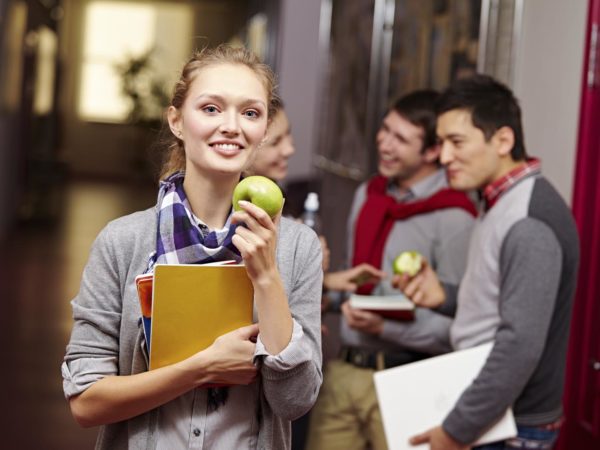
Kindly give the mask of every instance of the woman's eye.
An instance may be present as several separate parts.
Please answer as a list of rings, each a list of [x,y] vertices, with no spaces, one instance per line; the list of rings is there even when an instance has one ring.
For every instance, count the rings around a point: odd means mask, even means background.
[[[214,106],[210,105],[202,108],[202,110],[208,113],[214,113],[218,112],[217,108]]]
[[[255,118],[259,116],[258,112],[254,110],[247,110],[249,111],[245,111],[244,114],[245,116],[251,118]]]

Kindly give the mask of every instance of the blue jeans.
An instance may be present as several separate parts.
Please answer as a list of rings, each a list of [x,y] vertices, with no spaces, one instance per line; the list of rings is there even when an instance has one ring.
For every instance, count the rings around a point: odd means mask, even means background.
[[[473,447],[473,450],[501,450],[524,449],[551,450],[558,437],[559,430],[547,430],[537,427],[533,427],[517,426],[518,433],[516,438],[509,439],[504,441]]]

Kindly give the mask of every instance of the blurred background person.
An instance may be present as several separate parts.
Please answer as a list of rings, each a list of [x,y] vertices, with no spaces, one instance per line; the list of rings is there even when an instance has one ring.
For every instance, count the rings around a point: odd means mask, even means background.
[[[285,111],[284,104],[280,99],[276,99],[274,106],[275,111],[273,119],[268,126],[266,139],[257,152],[251,166],[245,172],[245,176],[256,175],[261,175],[276,181],[284,191],[284,214],[299,219],[301,215],[297,212],[302,210],[305,199],[309,192],[310,184],[305,182],[294,183],[291,188],[286,189],[286,178],[288,174],[289,159],[295,154],[295,150],[289,119]],[[319,235],[323,252],[323,270],[327,271],[329,267],[329,250],[326,240],[323,235]]]
[[[250,168],[246,170],[245,175],[260,175],[265,176],[275,181],[282,186],[288,173],[288,160],[295,152],[290,123],[281,100],[277,98],[274,103],[274,115],[267,129],[267,136],[265,141],[256,152],[256,156]],[[309,414],[305,414],[300,418],[292,422],[292,450],[301,450],[305,448],[308,426]],[[323,260],[322,266],[325,273],[329,267],[329,251],[325,237],[320,234],[319,238],[322,246]],[[287,191],[285,196],[284,213],[301,209],[299,205],[294,205],[288,201]],[[297,201],[301,199],[306,189],[300,189],[296,187],[293,198]],[[322,308],[326,308],[326,303],[322,303]],[[323,296],[325,302],[327,297]]]
[[[475,207],[466,195],[448,188],[445,174],[438,162],[440,149],[437,144],[435,106],[439,94],[432,90],[416,90],[396,100],[385,115],[376,137],[376,150],[378,158],[378,174],[360,186],[356,191],[347,229],[349,264],[355,268],[326,275],[324,285],[331,288],[340,284],[342,279],[362,294],[391,295],[401,293],[390,283],[393,261],[403,251],[416,251],[427,258],[446,280],[459,281],[464,271],[471,228],[474,222]],[[337,359],[329,362],[325,369],[323,386],[311,415],[309,450],[385,450],[387,446],[373,380],[375,371],[413,362],[448,350],[447,327],[448,318],[426,309],[417,311],[410,327],[412,333],[407,337],[404,323],[368,311],[352,308],[344,295],[341,322],[341,350]],[[360,283],[357,276],[365,273],[367,278]],[[331,284],[330,277],[336,279],[336,285]]]
[[[254,159],[250,168],[246,170],[246,175],[260,175],[265,176],[275,181],[279,184],[282,184],[288,174],[288,159],[295,153],[295,149],[291,132],[291,126],[282,101],[277,99],[274,104],[275,113],[271,121],[268,126],[266,140],[260,147]]]

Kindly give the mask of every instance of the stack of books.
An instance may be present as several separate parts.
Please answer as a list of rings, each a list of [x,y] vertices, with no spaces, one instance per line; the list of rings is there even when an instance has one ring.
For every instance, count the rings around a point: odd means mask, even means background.
[[[217,337],[253,322],[253,286],[248,277],[244,266],[231,261],[200,265],[173,265],[157,264],[154,269],[154,273],[141,275],[136,278],[136,282],[144,326],[144,332],[149,355],[149,366],[151,370],[178,362],[210,346]]]

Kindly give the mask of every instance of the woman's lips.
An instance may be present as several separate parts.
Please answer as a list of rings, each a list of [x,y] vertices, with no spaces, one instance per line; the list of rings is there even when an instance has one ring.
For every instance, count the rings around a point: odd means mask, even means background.
[[[244,149],[239,144],[223,143],[217,143],[215,144],[211,144],[210,146],[213,150],[222,155],[227,156],[233,156],[238,154]]]

